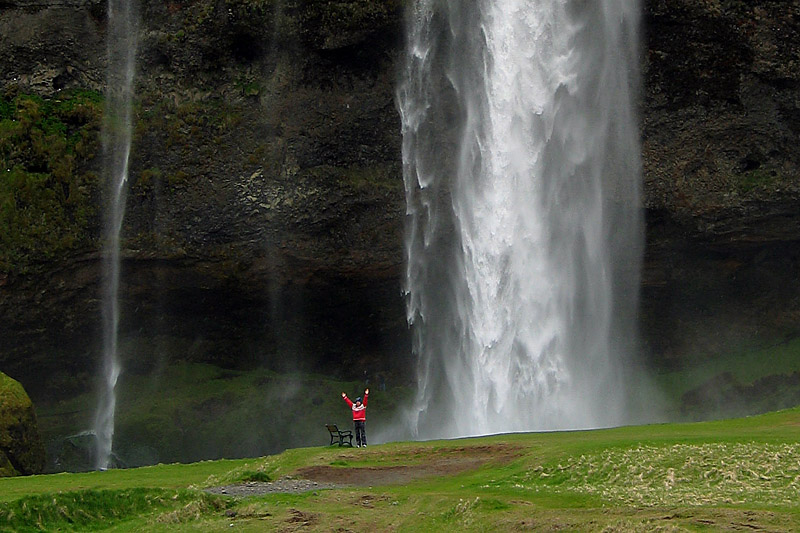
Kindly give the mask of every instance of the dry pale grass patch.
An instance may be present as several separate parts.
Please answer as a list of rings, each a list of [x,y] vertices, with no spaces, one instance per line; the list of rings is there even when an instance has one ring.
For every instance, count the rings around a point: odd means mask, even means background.
[[[270,456],[270,457],[250,463],[239,466],[224,474],[218,475],[211,474],[204,482],[189,486],[190,489],[200,490],[205,488],[230,484],[241,481],[245,478],[252,478],[260,474],[266,476],[263,480],[269,479],[268,471],[272,468],[277,456]]]
[[[568,458],[558,463],[538,467],[527,474],[525,483],[542,484],[557,492],[572,491],[598,495],[611,501],[635,505],[654,506],[741,504],[797,505],[800,488],[800,444],[730,443],[711,443],[707,444],[677,444],[670,446],[640,445],[632,448],[604,450],[600,453]]]
[[[186,522],[200,519],[207,510],[201,501],[192,501],[180,508],[165,512],[155,517],[154,522],[159,523],[174,524]]]
[[[202,494],[198,499],[192,500],[180,507],[172,510],[161,513],[152,518],[150,522],[161,524],[176,524],[201,520],[206,514],[218,512],[225,508],[226,504],[222,499],[214,498]]]

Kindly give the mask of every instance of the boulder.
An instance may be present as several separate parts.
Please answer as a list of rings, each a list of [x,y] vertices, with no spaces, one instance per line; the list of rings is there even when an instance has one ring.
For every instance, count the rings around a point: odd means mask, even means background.
[[[45,465],[45,449],[39,433],[36,416],[32,402],[20,383],[0,372],[0,477],[35,474],[42,472]]]

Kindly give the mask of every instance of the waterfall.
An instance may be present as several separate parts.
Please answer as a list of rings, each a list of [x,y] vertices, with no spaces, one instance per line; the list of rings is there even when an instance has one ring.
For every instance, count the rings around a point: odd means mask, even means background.
[[[95,421],[95,429],[97,441],[96,466],[99,470],[109,468],[112,451],[116,397],[115,389],[121,369],[118,352],[120,257],[120,239],[125,207],[132,132],[132,106],[138,26],[137,21],[137,8],[135,0],[108,0],[108,29],[107,42],[108,64],[108,79],[103,136],[104,176],[107,181],[105,203],[107,208],[104,231],[103,291],[102,300],[103,347],[99,401]]]
[[[635,0],[475,0],[417,0],[409,10],[405,65],[398,92],[403,134],[403,161],[407,203],[406,278],[407,313],[418,363],[418,393],[408,421],[416,437],[429,438],[530,430],[598,427],[618,424],[627,420],[631,365],[636,343],[635,324],[642,245],[640,145],[635,104],[638,88],[639,2]]]

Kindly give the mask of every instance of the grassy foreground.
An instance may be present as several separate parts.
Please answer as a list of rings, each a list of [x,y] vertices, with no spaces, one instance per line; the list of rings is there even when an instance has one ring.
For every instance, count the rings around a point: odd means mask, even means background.
[[[563,530],[574,531],[709,531],[753,529],[798,531],[800,522],[800,408],[748,418],[692,424],[669,424],[574,432],[517,434],[445,441],[392,443],[361,449],[330,447],[300,448],[260,459],[164,465],[127,470],[0,479],[0,531],[76,530],[139,531],[481,531]],[[236,499],[207,494],[201,489],[251,479],[274,479],[301,474],[354,483],[350,486],[296,494],[280,493]]]

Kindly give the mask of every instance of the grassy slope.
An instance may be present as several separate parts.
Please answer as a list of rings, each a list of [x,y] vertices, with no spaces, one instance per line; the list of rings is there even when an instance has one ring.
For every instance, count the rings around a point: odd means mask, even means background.
[[[96,526],[113,531],[230,531],[231,523],[239,531],[294,530],[455,531],[538,530],[637,531],[691,531],[764,528],[774,531],[800,530],[800,460],[800,408],[744,419],[681,425],[670,424],[591,431],[505,435],[484,438],[418,443],[391,443],[360,450],[322,447],[292,449],[279,455],[245,461],[221,461],[85,474],[64,474],[0,480],[0,530],[9,511],[55,504],[54,518],[41,518],[45,529],[68,529],[88,496],[100,491],[108,507],[120,509],[119,515],[103,514],[100,518],[80,524],[79,530]],[[423,464],[469,455],[471,447],[487,447],[515,451],[512,461],[494,462],[461,474],[419,479],[408,484],[322,490],[301,495],[274,494],[232,502],[211,498],[192,488],[229,483],[261,470],[273,478],[291,474],[300,467],[317,465],[350,468]],[[36,525],[39,515],[34,511],[15,529]],[[119,492],[149,488],[150,492]]]

